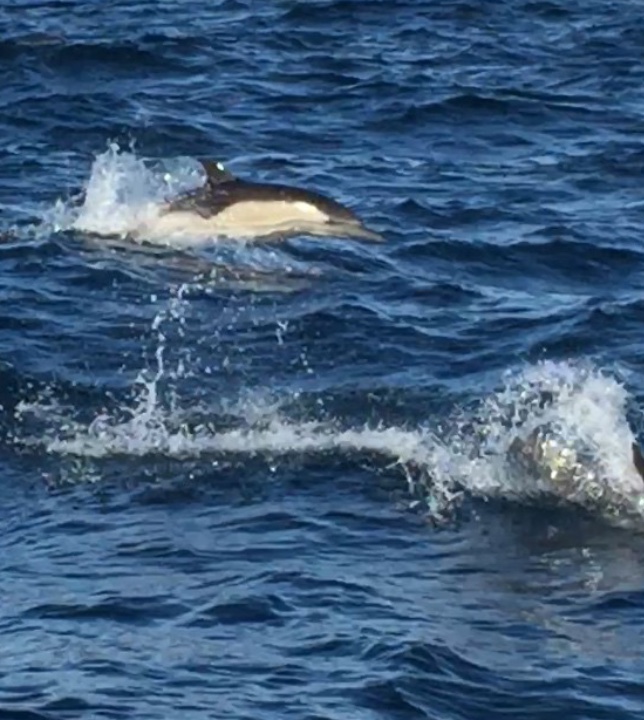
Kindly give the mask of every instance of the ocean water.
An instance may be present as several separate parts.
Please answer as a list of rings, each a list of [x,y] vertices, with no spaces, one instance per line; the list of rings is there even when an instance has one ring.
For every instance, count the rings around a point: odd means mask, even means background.
[[[13,0],[0,5],[0,561],[0,718],[191,718],[332,720],[644,717],[644,511],[629,448],[641,435],[644,394],[644,22],[639,3],[513,0],[492,3],[356,0],[164,2]],[[134,243],[126,232],[163,198],[204,181],[198,158],[217,159],[241,177],[313,187],[347,204],[387,239],[383,245],[302,235],[283,242],[249,243],[223,237],[201,246]],[[508,452],[514,439],[546,424],[596,477],[574,491],[514,466]]]

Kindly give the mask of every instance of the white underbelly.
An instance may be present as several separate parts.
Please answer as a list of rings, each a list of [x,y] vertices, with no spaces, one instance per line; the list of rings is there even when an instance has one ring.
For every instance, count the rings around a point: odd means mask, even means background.
[[[139,239],[171,245],[183,245],[208,242],[222,237],[250,240],[281,233],[306,232],[317,234],[323,233],[330,218],[311,204],[299,202],[280,202],[239,202],[206,219],[197,213],[186,211],[169,212],[148,218],[130,233]]]

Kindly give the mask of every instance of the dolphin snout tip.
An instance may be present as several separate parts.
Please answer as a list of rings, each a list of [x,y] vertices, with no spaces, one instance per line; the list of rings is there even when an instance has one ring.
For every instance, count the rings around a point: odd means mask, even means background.
[[[367,228],[362,228],[363,232],[362,236],[364,240],[376,243],[385,243],[387,239],[385,236],[378,232]]]
[[[330,223],[334,230],[337,230],[339,236],[376,243],[386,243],[386,237],[380,233],[367,227],[360,223]]]

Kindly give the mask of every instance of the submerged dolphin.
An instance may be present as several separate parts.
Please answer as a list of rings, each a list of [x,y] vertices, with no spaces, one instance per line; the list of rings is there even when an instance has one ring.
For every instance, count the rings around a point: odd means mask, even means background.
[[[385,240],[382,236],[364,226],[354,212],[337,202],[314,191],[291,186],[247,181],[236,177],[217,162],[202,159],[201,163],[206,173],[206,182],[204,186],[179,196],[165,204],[156,218],[136,233],[145,237],[181,234],[195,239],[228,236],[245,239],[284,237],[302,233],[325,236],[348,237],[377,242]]]
[[[508,448],[508,458],[514,467],[528,474],[562,500],[576,503],[616,519],[634,514],[640,516],[644,513],[644,457],[640,448],[634,441],[631,445],[629,462],[625,468],[628,477],[620,478],[618,482],[612,481],[601,464],[593,457],[593,453],[582,448],[571,448],[548,423],[537,427],[524,440],[516,436]]]

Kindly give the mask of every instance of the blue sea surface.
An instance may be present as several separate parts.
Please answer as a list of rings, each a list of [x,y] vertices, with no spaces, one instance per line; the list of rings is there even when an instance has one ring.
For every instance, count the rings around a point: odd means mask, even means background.
[[[144,1],[12,0],[0,4],[0,717],[30,720],[72,718],[278,720],[644,719],[644,518],[630,457],[631,441],[640,438],[644,385],[644,20],[641,3],[562,0],[469,1],[245,0]],[[126,233],[147,206],[204,180],[198,159],[220,160],[239,177],[314,188],[345,204],[387,239],[380,244],[303,235],[270,244],[218,238],[202,246],[136,243]],[[574,495],[509,466],[511,441],[541,413],[571,447],[582,447],[610,490],[598,497]],[[610,492],[634,502],[611,509]],[[549,411],[538,404],[544,390],[555,400]]]

